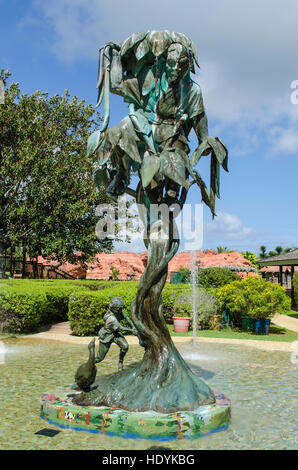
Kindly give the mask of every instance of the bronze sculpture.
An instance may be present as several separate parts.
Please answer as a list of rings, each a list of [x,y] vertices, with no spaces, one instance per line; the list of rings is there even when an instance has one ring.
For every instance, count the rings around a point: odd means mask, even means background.
[[[111,344],[114,343],[118,345],[120,349],[118,368],[119,371],[123,370],[123,362],[129,346],[121,331],[128,332],[137,335],[137,332],[133,324],[130,319],[123,310],[124,306],[123,300],[119,297],[115,297],[110,301],[109,309],[103,317],[104,322],[104,326],[100,329],[98,334],[99,338],[99,345],[98,354],[95,358],[95,362],[98,363],[102,361],[105,357],[110,348]],[[120,322],[123,318],[133,327],[131,328],[123,327]]]
[[[195,183],[199,186],[203,201],[215,216],[215,196],[219,197],[219,171],[221,165],[227,171],[228,151],[220,139],[208,136],[208,126],[200,87],[191,78],[190,73],[194,71],[194,63],[198,64],[194,44],[184,34],[167,31],[145,31],[132,35],[121,44],[110,42],[100,50],[98,87],[99,91],[98,106],[104,96],[104,122],[101,130],[94,133],[88,140],[88,153],[98,153],[99,166],[94,175],[96,185],[105,187],[112,198],[127,192],[146,208],[147,237],[144,241],[148,251],[148,263],[140,281],[136,298],[131,306],[131,320],[145,348],[143,360],[134,368],[98,378],[95,390],[75,396],[74,403],[97,406],[103,405],[135,411],[155,410],[163,413],[181,410],[193,410],[202,405],[215,403],[215,397],[210,387],[193,373],[174,346],[162,313],[162,290],[166,281],[168,264],[178,250],[179,240],[175,226],[176,207],[182,209],[190,186]],[[129,105],[129,114],[116,126],[108,128],[109,116],[109,92],[120,94]],[[210,193],[198,172],[194,169],[201,157],[211,154],[210,180]],[[195,130],[199,143],[198,147],[189,159],[188,136],[191,129]],[[131,172],[137,172],[140,179],[136,192],[129,187]],[[149,211],[152,206],[163,204],[168,208],[168,216],[165,220],[158,211]]]
[[[95,338],[88,344],[89,353],[89,357],[87,362],[82,364],[77,370],[75,376],[75,384],[71,387],[75,389],[77,387],[85,392],[91,391],[91,385],[93,384],[96,377],[97,369],[95,365]]]

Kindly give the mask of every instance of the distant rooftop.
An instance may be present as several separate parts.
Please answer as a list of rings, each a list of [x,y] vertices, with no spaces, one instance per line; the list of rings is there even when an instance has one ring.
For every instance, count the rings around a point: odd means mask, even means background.
[[[290,251],[289,252],[278,255],[276,255],[271,257],[261,258],[257,261],[260,265],[265,266],[283,266],[298,265],[298,248],[295,248]]]

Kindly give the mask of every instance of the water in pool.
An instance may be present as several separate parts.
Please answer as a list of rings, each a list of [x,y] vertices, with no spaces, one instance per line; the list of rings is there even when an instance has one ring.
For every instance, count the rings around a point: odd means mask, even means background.
[[[198,345],[193,355],[188,346],[177,346],[193,369],[216,391],[223,393],[232,400],[232,419],[228,430],[193,440],[184,439],[167,442],[166,446],[175,449],[295,449],[297,445],[297,365],[291,364],[290,353],[274,351],[270,352],[253,349],[245,346],[210,344],[203,343]],[[140,439],[125,439],[64,429],[52,438],[34,434],[44,427],[55,428],[39,417],[40,406],[39,401],[41,394],[58,386],[63,386],[73,383],[75,368],[87,358],[87,346],[27,338],[20,339],[7,339],[2,341],[0,355],[0,378],[1,382],[0,397],[1,402],[0,449],[120,449],[147,449],[154,445],[160,445],[159,441],[151,441]],[[98,374],[117,371],[118,349],[115,345],[111,349],[104,362],[98,365]],[[141,359],[143,349],[136,346],[130,346],[126,361],[126,366]]]

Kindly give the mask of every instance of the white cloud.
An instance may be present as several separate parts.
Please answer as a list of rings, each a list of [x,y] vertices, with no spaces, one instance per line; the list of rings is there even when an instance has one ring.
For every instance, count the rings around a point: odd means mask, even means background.
[[[275,143],[274,148],[274,152],[277,153],[279,152],[291,154],[296,154],[298,147],[298,129],[292,125],[286,129],[280,126],[271,128],[272,139],[273,139]]]
[[[298,120],[298,105],[291,105],[290,98],[292,91],[290,85],[293,80],[298,79],[297,54],[298,30],[297,26],[298,4],[297,0],[251,0],[247,3],[236,0],[185,0],[182,7],[179,1],[167,0],[159,1],[131,0],[127,2],[96,0],[53,0],[49,2],[35,0],[36,9],[42,13],[53,32],[52,48],[61,61],[71,61],[86,59],[96,62],[98,49],[109,40],[122,41],[134,32],[146,29],[170,29],[183,32],[193,39],[197,47],[200,66],[198,80],[202,87],[207,113],[212,126],[212,132],[219,133],[225,129],[233,138],[236,134],[242,145],[231,149],[231,154],[244,153],[265,144],[274,151],[276,144],[279,151],[290,153],[298,152],[298,141],[293,136]],[[280,128],[280,138],[277,142],[269,138],[271,126]]]
[[[212,222],[205,224],[204,229],[204,240],[209,245],[215,242],[221,244],[224,240],[224,242],[243,241],[254,237],[258,234],[253,228],[245,226],[241,220],[237,217],[231,214],[223,212],[219,212],[216,218]]]

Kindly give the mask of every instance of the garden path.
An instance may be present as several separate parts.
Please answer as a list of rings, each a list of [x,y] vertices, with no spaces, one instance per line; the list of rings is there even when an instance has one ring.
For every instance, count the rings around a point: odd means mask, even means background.
[[[198,343],[214,343],[231,344],[252,347],[263,350],[292,351],[293,347],[291,342],[287,342],[256,340],[222,338],[198,337]],[[69,326],[69,322],[63,322],[51,326],[47,331],[43,331],[35,334],[28,335],[27,337],[50,340],[55,340],[72,343],[81,344],[88,344],[93,337],[83,337],[73,336]],[[172,336],[173,343],[188,343],[192,342],[192,337],[188,336]],[[128,335],[126,338],[130,345],[139,344],[138,337]]]
[[[275,314],[271,321],[276,325],[287,329],[296,332],[298,332],[298,319],[282,314]]]

